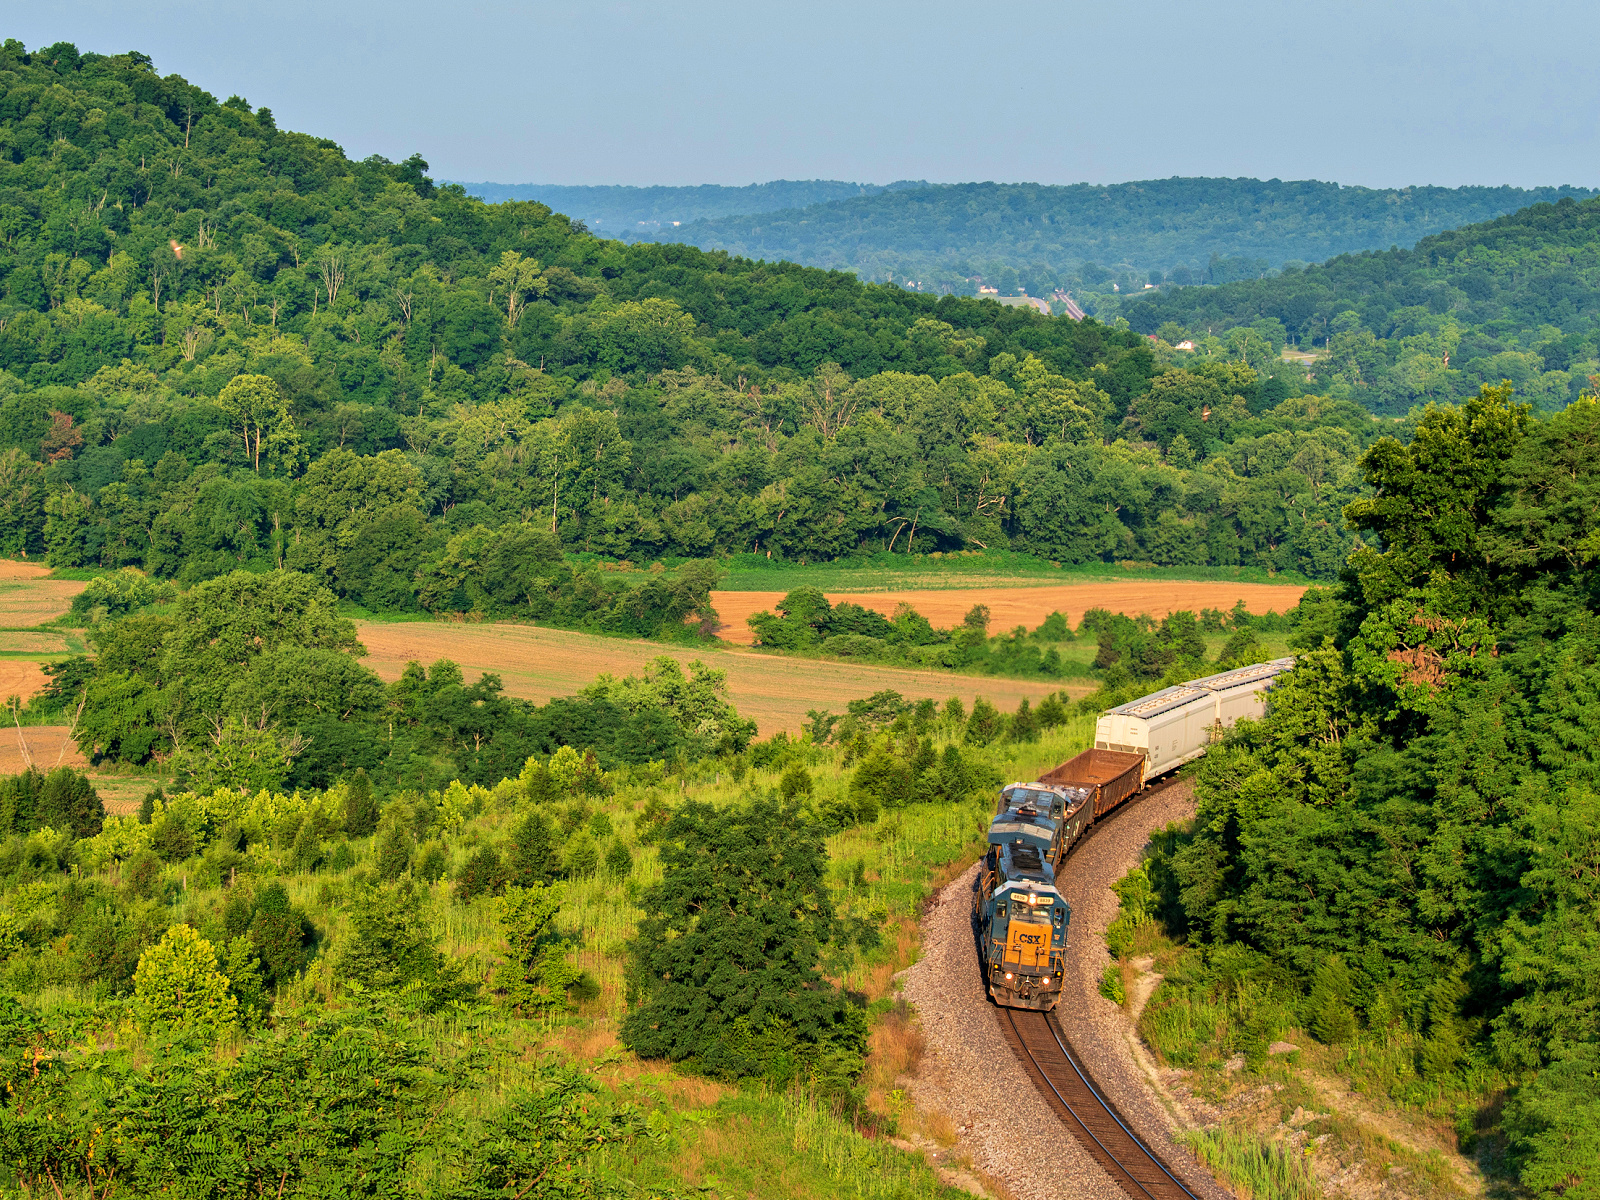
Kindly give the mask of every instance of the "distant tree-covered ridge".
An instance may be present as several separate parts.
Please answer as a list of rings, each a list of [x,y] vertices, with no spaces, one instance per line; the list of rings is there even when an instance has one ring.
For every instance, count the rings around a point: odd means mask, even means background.
[[[653,237],[656,231],[709,218],[797,208],[896,189],[926,186],[923,181],[905,181],[884,185],[827,180],[778,180],[739,187],[707,184],[686,186],[658,186],[519,184],[459,181],[468,194],[491,204],[507,201],[535,201],[582,221],[600,235],[628,240]]]
[[[1033,296],[1046,296],[1057,287],[1094,292],[1138,291],[1148,282],[1215,283],[1267,273],[1287,262],[1321,261],[1339,254],[1411,245],[1424,236],[1507,213],[1536,202],[1595,196],[1591,189],[1486,187],[1374,189],[1311,181],[1176,177],[1108,185],[1067,185],[980,183],[935,185],[825,201],[787,211],[711,217],[655,235],[748,257],[854,270],[866,279],[900,281],[929,290],[974,294],[980,280],[1009,295],[1022,286]]]
[[[1295,378],[1260,356],[1174,368],[1172,356],[1133,332],[955,297],[936,298],[791,264],[762,264],[686,246],[605,242],[539,203],[485,204],[429,181],[423,159],[351,161],[330,141],[278,129],[270,111],[215,98],[135,54],[101,57],[60,44],[32,54],[11,40],[0,58],[0,553],[45,556],[57,566],[131,566],[188,585],[234,570],[294,569],[375,610],[490,611],[574,604],[636,634],[667,627],[672,595],[617,607],[608,576],[563,577],[555,556],[690,560],[743,551],[818,562],[863,552],[1012,548],[1067,562],[1130,559],[1176,564],[1242,564],[1330,577],[1351,545],[1337,514],[1359,486],[1352,463],[1377,429],[1360,407],[1305,397]]]
[[[1163,289],[1125,304],[1120,309],[1135,330],[1177,339],[1257,326],[1324,356],[1314,367],[1314,387],[1385,413],[1402,413],[1428,400],[1464,399],[1483,385],[1510,379],[1522,395],[1546,411],[1562,407],[1586,388],[1600,361],[1600,200],[1542,202],[1500,218],[1427,237],[1412,248],[1343,256],[1318,266],[1287,270],[1273,278],[1235,282],[1214,288]]]

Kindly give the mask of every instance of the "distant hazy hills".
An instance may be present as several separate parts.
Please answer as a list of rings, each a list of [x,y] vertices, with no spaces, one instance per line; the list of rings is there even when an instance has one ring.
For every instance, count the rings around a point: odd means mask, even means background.
[[[468,193],[493,204],[507,200],[538,201],[565,215],[585,222],[592,230],[604,236],[636,240],[655,236],[658,230],[731,215],[764,213],[776,210],[795,209],[852,198],[875,195],[887,190],[924,187],[924,181],[908,181],[884,185],[825,180],[792,181],[779,180],[740,187],[712,185],[681,186],[580,186],[462,182]],[[661,240],[680,240],[669,236]]]
[[[1346,252],[1411,246],[1425,236],[1500,216],[1536,202],[1600,195],[1591,189],[1487,187],[1375,189],[1318,182],[1213,178],[1175,178],[1108,185],[971,184],[937,185],[903,183],[886,186],[830,181],[779,181],[747,187],[579,187],[467,184],[467,190],[488,200],[538,199],[606,236],[683,242],[754,258],[850,269],[871,280],[891,279],[929,289],[971,292],[979,277],[1007,294],[1019,287],[1039,296],[1057,287],[1110,292],[1114,280],[1125,294],[1152,279],[1218,283],[1261,276],[1287,262],[1318,262]]]

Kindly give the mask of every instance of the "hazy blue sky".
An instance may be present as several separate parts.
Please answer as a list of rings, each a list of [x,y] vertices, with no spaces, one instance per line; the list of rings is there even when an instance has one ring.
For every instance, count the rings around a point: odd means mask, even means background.
[[[34,48],[62,39],[105,54],[136,48],[223,98],[233,91],[272,108],[280,125],[336,138],[352,156],[423,154],[439,177],[506,182],[740,184],[771,179],[1099,182],[1182,175],[1312,178],[1362,184],[1600,184],[1600,75],[1592,60],[1600,29],[1600,4],[1531,0],[1516,3],[1356,0],[1346,3],[1038,3],[692,0],[676,3],[423,3],[418,0],[117,0],[5,1],[4,33]]]

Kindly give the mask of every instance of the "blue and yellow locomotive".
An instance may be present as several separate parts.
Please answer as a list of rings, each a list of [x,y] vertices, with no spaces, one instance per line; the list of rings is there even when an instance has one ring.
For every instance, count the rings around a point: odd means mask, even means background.
[[[1079,816],[1084,800],[1064,790],[1031,784],[1009,786],[1002,794],[1001,809],[992,822],[988,836],[989,849],[980,868],[975,897],[975,910],[988,992],[1002,1006],[1048,1011],[1059,998],[1071,909],[1055,885],[1055,871],[1082,827]]]

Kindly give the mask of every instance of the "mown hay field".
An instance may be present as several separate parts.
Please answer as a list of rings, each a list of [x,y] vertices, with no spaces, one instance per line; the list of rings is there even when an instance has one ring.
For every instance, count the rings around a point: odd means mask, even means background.
[[[39,662],[25,659],[0,659],[0,700],[14,696],[18,697],[25,703],[49,681]]]
[[[1006,632],[1018,625],[1036,628],[1052,611],[1059,611],[1076,627],[1086,610],[1099,607],[1133,616],[1143,613],[1158,619],[1178,610],[1229,609],[1242,598],[1251,613],[1282,612],[1297,605],[1304,586],[1165,580],[1134,580],[1075,584],[871,592],[827,591],[830,602],[847,600],[890,616],[901,603],[908,603],[937,627],[956,626],[974,605],[987,605],[991,616],[990,633]],[[777,591],[718,591],[711,593],[720,621],[718,636],[734,644],[753,645],[753,635],[745,621],[752,613],[770,610],[785,594]]]
[[[0,628],[21,628],[41,625],[65,614],[69,609],[74,597],[88,585],[83,581],[45,579],[36,575],[20,577],[11,571],[0,572]],[[5,568],[34,565],[0,562]],[[41,575],[48,568],[40,568]]]
[[[23,751],[24,745],[35,766],[42,771],[48,771],[59,765],[76,767],[83,770],[87,765],[86,760],[68,736],[69,726],[23,726],[19,729],[14,724],[0,730],[0,775],[17,774],[26,769],[27,761]]]
[[[408,660],[428,664],[445,657],[460,665],[470,683],[485,671],[500,674],[507,694],[539,702],[576,693],[601,673],[636,674],[653,658],[667,653],[687,664],[696,658],[727,674],[729,698],[741,714],[756,721],[763,738],[781,730],[798,733],[809,709],[826,709],[842,714],[848,702],[887,688],[912,699],[961,696],[968,706],[976,695],[984,695],[1004,710],[1013,710],[1024,696],[1033,702],[1063,687],[1077,695],[1092,690],[1087,682],[1066,683],[977,678],[946,673],[789,658],[713,647],[683,648],[640,640],[613,639],[524,625],[489,623],[419,622],[393,623],[361,622],[357,628],[369,655],[364,661],[386,681],[397,679]]]

